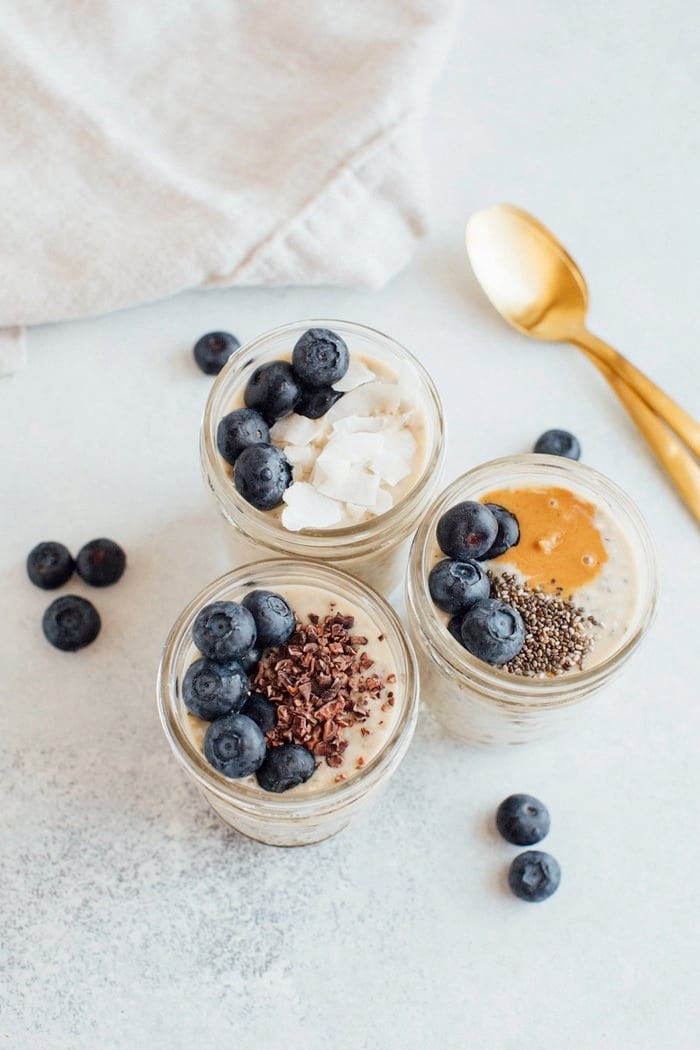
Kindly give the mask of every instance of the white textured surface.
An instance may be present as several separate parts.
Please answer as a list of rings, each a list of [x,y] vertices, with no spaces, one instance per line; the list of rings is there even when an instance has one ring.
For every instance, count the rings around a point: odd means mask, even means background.
[[[477,207],[506,198],[530,209],[559,234],[590,280],[593,326],[700,415],[697,223],[699,34],[692,4],[514,3],[470,6],[434,101],[431,136],[435,202],[433,232],[412,267],[380,295],[321,289],[231,291],[185,296],[113,317],[32,331],[29,368],[0,384],[0,509],[2,528],[0,605],[2,690],[0,865],[0,1045],[15,1050],[270,1048],[549,1050],[688,1050],[697,1046],[699,711],[696,641],[698,532],[599,375],[572,349],[531,344],[498,324],[468,272],[462,246],[464,219]],[[581,436],[585,460],[618,480],[646,510],[659,546],[664,589],[657,624],[622,681],[603,696],[590,721],[569,739],[513,753],[480,753],[450,742],[423,711],[414,745],[381,802],[361,821],[325,845],[287,852],[258,846],[225,829],[186,784],[162,737],[154,705],[154,677],[162,639],[185,601],[224,567],[212,508],[199,475],[196,427],[211,381],[195,371],[188,350],[202,331],[222,326],[246,339],[273,325],[304,316],[334,316],[375,324],[416,350],[430,369],[445,399],[450,433],[447,479],[482,460],[527,448],[549,426],[567,426]],[[106,532],[128,549],[129,570],[117,587],[91,593],[104,618],[102,636],[83,654],[60,654],[44,643],[39,624],[49,597],[26,582],[23,561],[33,543],[53,536],[72,546]],[[522,905],[504,891],[504,871],[516,849],[498,840],[489,826],[496,804],[513,789],[533,792],[550,804],[554,828],[545,844],[563,864],[561,891],[542,906]]]

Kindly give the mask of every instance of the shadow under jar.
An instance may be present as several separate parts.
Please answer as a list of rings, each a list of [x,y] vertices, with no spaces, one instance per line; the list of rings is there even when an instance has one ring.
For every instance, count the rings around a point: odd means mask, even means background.
[[[218,815],[239,832],[263,843],[280,846],[308,845],[340,832],[361,808],[384,787],[403,759],[414,733],[418,708],[418,677],[414,651],[395,612],[381,596],[354,578],[320,564],[279,559],[244,565],[213,582],[192,600],[175,622],[166,642],[158,674],[157,693],[161,721],[172,750],[185,771]],[[246,594],[257,589],[273,591],[285,597],[301,621],[328,610],[357,617],[352,631],[362,631],[368,639],[367,654],[381,652],[374,667],[391,669],[391,682],[382,695],[387,712],[376,711],[372,719],[353,727],[355,735],[344,755],[349,760],[338,768],[318,768],[307,782],[280,794],[263,790],[253,775],[240,779],[229,779],[209,764],[201,749],[201,732],[204,725],[187,710],[181,690],[186,670],[200,655],[192,639],[192,627],[199,610],[216,601],[241,602]],[[364,726],[371,726],[370,733],[362,732]]]
[[[262,556],[312,559],[331,564],[371,584],[382,593],[389,596],[404,578],[411,538],[441,482],[445,449],[445,430],[442,407],[437,390],[424,368],[408,350],[386,335],[362,325],[336,320],[315,319],[288,324],[265,333],[241,348],[232,356],[214,383],[204,412],[200,438],[201,463],[204,475],[223,519],[229,556],[234,565]],[[235,409],[243,407],[245,386],[258,366],[279,360],[290,361],[293,347],[302,334],[311,329],[329,329],[343,338],[348,347],[351,362],[358,361],[376,373],[378,379],[394,381],[401,392],[401,409],[411,406],[406,425],[416,446],[411,472],[394,487],[394,504],[382,513],[368,512],[364,520],[347,521],[326,528],[308,527],[295,531],[285,527],[282,520],[283,504],[271,510],[259,510],[243,499],[232,481],[232,469],[217,449],[217,429],[221,419]]]
[[[615,483],[591,468],[561,457],[534,454],[502,458],[477,467],[451,483],[433,502],[413,540],[406,584],[408,625],[419,663],[422,696],[442,725],[452,734],[470,744],[490,746],[521,744],[542,739],[564,728],[583,701],[615,678],[637,647],[653,618],[657,600],[657,564],[651,536],[636,506]],[[592,508],[594,524],[607,559],[595,581],[571,593],[572,604],[583,609],[585,621],[593,613],[598,626],[590,626],[594,644],[578,665],[561,673],[515,674],[474,657],[446,628],[450,616],[435,605],[428,589],[429,570],[443,557],[436,540],[436,523],[447,510],[465,500],[497,502],[508,508],[508,494],[525,490],[550,492],[553,527],[527,528],[529,547],[554,548],[560,538],[556,528],[558,491]],[[505,573],[525,549],[514,547],[499,558],[481,564],[495,576]],[[526,578],[514,573],[520,585]],[[544,582],[554,585],[554,574]],[[581,560],[593,563],[586,553]]]

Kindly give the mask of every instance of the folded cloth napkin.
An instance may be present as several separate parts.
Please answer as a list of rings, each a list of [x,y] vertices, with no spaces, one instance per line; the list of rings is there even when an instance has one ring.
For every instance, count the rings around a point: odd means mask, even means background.
[[[0,97],[0,194],[4,205],[0,247],[0,372],[20,360],[21,325],[94,314],[193,288],[235,284],[330,283],[377,287],[405,265],[425,225],[425,162],[421,132],[430,87],[448,47],[460,0],[190,0],[126,4],[121,0],[21,0],[0,0]]]

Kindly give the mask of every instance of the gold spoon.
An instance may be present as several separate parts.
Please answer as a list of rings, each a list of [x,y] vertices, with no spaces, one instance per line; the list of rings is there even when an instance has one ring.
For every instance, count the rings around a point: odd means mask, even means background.
[[[588,290],[584,279],[575,263],[549,230],[526,212],[511,205],[501,204],[478,211],[469,220],[466,231],[466,246],[474,272],[485,293],[499,313],[516,329],[534,338],[572,343],[584,351],[610,383],[652,448],[695,517],[700,523],[700,467],[688,452],[673,436],[664,424],[668,425],[696,455],[700,457],[700,425],[662,390],[618,352],[588,331],[585,324],[588,301]]]

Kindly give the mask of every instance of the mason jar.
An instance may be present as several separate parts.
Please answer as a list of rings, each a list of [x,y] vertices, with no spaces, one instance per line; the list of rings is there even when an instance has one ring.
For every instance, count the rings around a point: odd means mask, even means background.
[[[403,582],[411,538],[441,482],[445,450],[445,428],[441,402],[433,382],[420,362],[405,348],[386,335],[362,325],[338,320],[317,319],[290,323],[268,332],[236,350],[214,382],[204,412],[200,438],[201,467],[222,518],[230,563],[234,565],[263,556],[311,559],[338,567],[367,582],[387,596]],[[289,361],[297,339],[310,328],[328,328],[344,338],[351,356],[370,364],[374,362],[383,372],[401,376],[412,392],[416,407],[412,429],[418,446],[419,468],[402,488],[402,496],[390,509],[366,520],[329,528],[305,528],[300,531],[288,531],[281,522],[281,507],[261,512],[243,499],[232,482],[232,468],[218,452],[216,437],[219,421],[235,408],[243,407],[243,391],[253,371],[262,364],[281,359]]]
[[[168,742],[184,771],[218,815],[242,834],[269,845],[298,846],[316,842],[338,833],[386,785],[404,757],[414,733],[418,708],[418,674],[412,646],[394,610],[379,594],[360,581],[320,563],[278,559],[245,565],[219,578],[194,597],[175,622],[166,641],[158,673],[157,692],[160,717]],[[331,601],[339,613],[357,615],[356,625],[382,646],[381,662],[392,670],[387,714],[375,715],[388,720],[385,729],[374,728],[377,739],[364,759],[335,779],[330,771],[323,782],[316,781],[319,769],[306,783],[279,794],[263,791],[254,778],[231,779],[218,772],[204,757],[194,724],[200,722],[187,711],[181,689],[186,670],[200,655],[192,640],[192,625],[201,608],[219,600],[240,602],[248,591],[257,589],[270,590],[284,595],[301,619]]]
[[[633,502],[617,484],[590,467],[562,457],[529,454],[498,459],[479,466],[453,481],[432,503],[413,539],[406,583],[407,626],[419,661],[422,697],[443,726],[456,737],[475,745],[513,745],[538,740],[565,727],[586,700],[616,678],[640,643],[653,618],[657,601],[657,564],[650,532]],[[539,487],[565,489],[591,504],[615,526],[614,536],[624,537],[624,578],[619,585],[628,588],[624,630],[606,642],[604,655],[558,675],[530,677],[493,666],[473,656],[447,631],[447,617],[433,602],[427,585],[431,567],[443,556],[436,541],[436,523],[449,508],[465,500],[482,501],[493,492]]]

